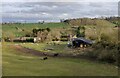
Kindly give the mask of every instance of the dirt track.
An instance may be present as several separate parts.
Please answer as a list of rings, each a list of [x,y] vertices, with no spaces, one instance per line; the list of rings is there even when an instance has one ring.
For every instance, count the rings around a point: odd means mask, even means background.
[[[14,48],[19,51],[25,53],[31,54],[37,56],[45,56],[56,57],[54,55],[57,53],[47,52],[43,52],[32,49],[28,48],[18,45],[13,45],[13,49]],[[57,57],[76,57],[74,55],[70,54],[64,54],[66,53],[62,54],[64,53],[58,53]]]
[[[67,57],[74,58],[80,58],[89,60],[96,61],[94,58],[85,57],[81,55],[65,54],[66,53],[58,53],[58,56],[54,56],[55,53],[51,52],[43,52],[32,49],[28,48],[18,45],[12,45],[11,47],[17,50],[22,53],[31,54],[37,56],[43,56],[56,57],[62,57],[63,59],[63,57],[67,58],[65,57],[69,58]]]

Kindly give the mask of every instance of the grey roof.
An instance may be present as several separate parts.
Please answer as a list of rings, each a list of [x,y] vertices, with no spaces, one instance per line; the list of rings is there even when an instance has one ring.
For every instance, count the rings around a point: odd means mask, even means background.
[[[72,42],[73,41],[74,41],[78,40],[79,42],[79,40],[85,42],[89,44],[93,44],[93,41],[86,39],[82,37],[78,38],[73,38]]]

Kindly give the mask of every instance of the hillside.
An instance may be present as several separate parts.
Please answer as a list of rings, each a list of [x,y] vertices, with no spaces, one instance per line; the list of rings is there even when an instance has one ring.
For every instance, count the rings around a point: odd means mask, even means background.
[[[2,34],[4,38],[11,37],[9,38],[22,37],[28,35],[33,35],[33,34],[32,30],[35,29],[39,29],[50,28],[51,32],[49,32],[48,36],[50,36],[48,37],[52,39],[51,40],[56,38],[59,39],[60,39],[60,36],[63,35],[70,35],[68,34],[75,35],[76,33],[76,29],[74,29],[71,27],[78,26],[84,26],[85,28],[85,37],[89,39],[97,40],[99,36],[104,35],[111,36],[109,35],[110,33],[114,35],[114,37],[109,37],[112,39],[110,40],[117,41],[117,28],[115,28],[116,25],[106,20],[102,19],[97,19],[83,18],[81,19],[73,19],[65,20],[64,22],[58,23],[46,23],[42,24],[38,23],[21,23],[7,24],[3,24],[2,27]],[[106,31],[107,29],[107,33]]]
[[[70,19],[64,20],[64,22],[70,24],[72,26],[79,25],[77,26],[88,25],[94,25],[95,26],[99,23],[101,23],[106,26],[114,26],[116,25],[111,22],[107,20],[100,18],[78,18],[76,19]]]
[[[53,28],[58,28],[67,27],[68,25],[64,23],[47,23],[43,24],[35,23],[23,23],[19,24],[3,24],[2,27],[2,31],[3,35],[7,36],[14,35],[16,37],[26,36],[25,35],[25,34],[32,33],[32,31],[35,27],[36,29],[43,28],[48,28],[46,27],[50,28],[55,29]]]

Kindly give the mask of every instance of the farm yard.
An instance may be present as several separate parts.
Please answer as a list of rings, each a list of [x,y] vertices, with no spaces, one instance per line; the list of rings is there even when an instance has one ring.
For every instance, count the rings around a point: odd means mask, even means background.
[[[66,20],[70,22],[49,23],[39,24],[41,23],[21,23],[3,24],[2,27],[2,36],[1,40],[2,44],[2,56],[3,76],[116,76],[118,75],[117,56],[117,48],[120,46],[116,44],[120,41],[118,41],[118,31],[117,31],[119,27],[116,27],[117,24],[115,24],[104,19],[103,20],[97,19],[89,19],[85,22],[77,22],[81,20],[74,21],[74,19],[70,19],[72,20]],[[75,46],[78,46],[74,48],[73,43],[74,39],[83,39],[83,43],[79,42],[76,41]],[[95,42],[90,45],[86,46],[86,41],[88,41]],[[93,23],[92,22],[93,20],[97,22]],[[82,20],[86,20],[87,19],[82,19]]]

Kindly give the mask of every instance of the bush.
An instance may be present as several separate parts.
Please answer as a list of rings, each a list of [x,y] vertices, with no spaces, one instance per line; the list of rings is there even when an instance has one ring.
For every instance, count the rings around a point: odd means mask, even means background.
[[[117,59],[115,58],[117,54],[116,51],[115,53],[113,49],[113,51],[103,50],[102,50],[98,56],[97,59],[102,61],[106,61],[110,63],[113,63],[117,61]]]
[[[92,51],[88,51],[83,54],[88,57],[97,59],[97,57],[99,54],[100,50],[95,50],[97,51],[93,50]]]
[[[89,39],[92,40],[96,40],[98,38],[94,36],[90,36]]]
[[[8,37],[4,37],[4,41],[9,42],[10,42],[10,38]]]
[[[91,58],[95,58],[96,60],[105,61],[109,63],[116,63],[118,60],[118,48],[120,47],[119,43],[118,45],[116,44],[104,41],[103,41],[96,43],[92,45],[92,50],[88,51],[86,49],[86,53],[85,51],[84,55]]]

